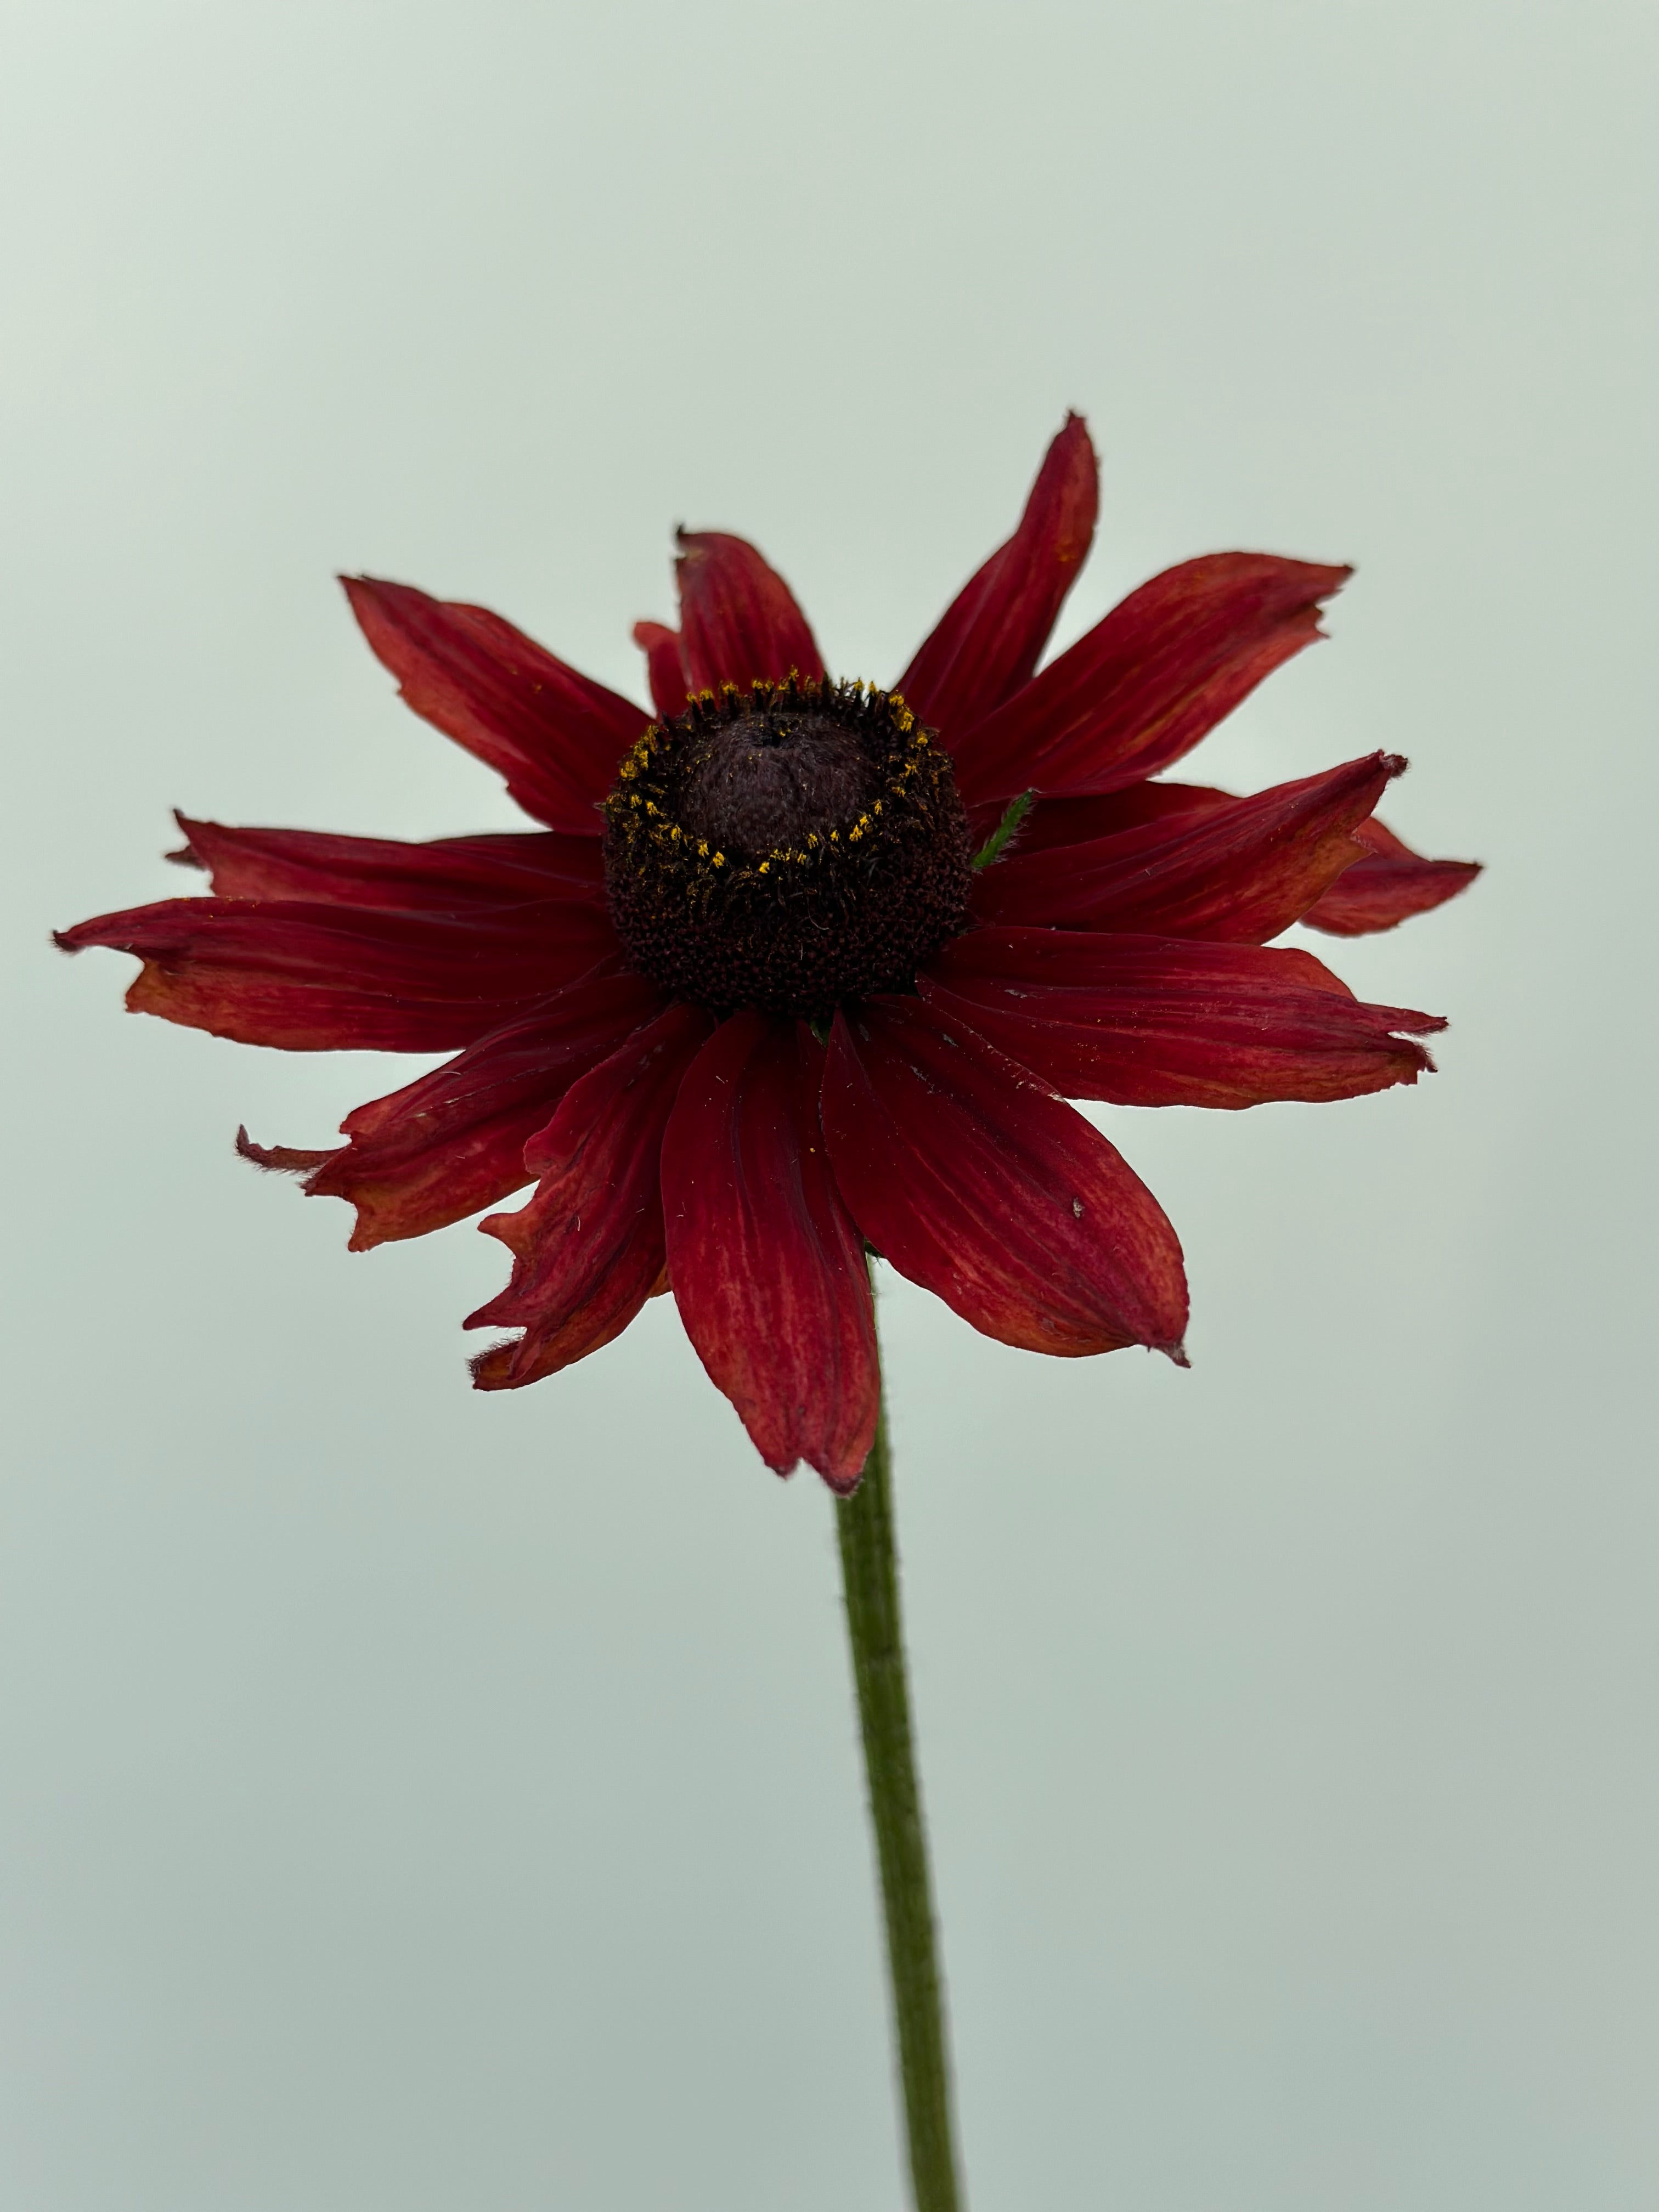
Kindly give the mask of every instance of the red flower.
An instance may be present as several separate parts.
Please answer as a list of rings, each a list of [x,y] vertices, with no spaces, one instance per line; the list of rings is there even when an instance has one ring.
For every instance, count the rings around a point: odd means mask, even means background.
[[[1417,1079],[1432,1016],[1360,1003],[1310,954],[1266,945],[1297,920],[1341,935],[1386,928],[1465,888],[1474,866],[1419,859],[1371,817],[1401,760],[1380,753],[1249,798],[1158,780],[1270,672],[1317,636],[1317,609],[1347,570],[1237,552],[1193,560],[1152,580],[1040,672],[1036,663],[1094,531],[1096,459],[1082,419],[1072,416],[1050,447],[1018,526],[950,605],[891,692],[832,681],[786,583],[739,538],[681,534],[679,630],[638,624],[658,719],[568,667],[489,611],[364,578],[345,585],[363,632],[415,710],[496,769],[540,830],[417,844],[182,821],[185,862],[208,871],[214,892],[95,918],[58,939],[138,955],[129,1006],[245,1042],[300,1049],[372,1048],[456,1054],[403,1090],[355,1110],[336,1150],[240,1149],[356,1206],[354,1249],[443,1227],[534,1181],[528,1204],[482,1223],[514,1253],[511,1285],[467,1322],[520,1333],[473,1362],[479,1388],[514,1388],[562,1369],[618,1334],[652,1293],[671,1287],[694,1346],[772,1468],[810,1461],[837,1490],[854,1485],[873,1436],[878,1385],[866,1243],[988,1334],[1030,1349],[1075,1356],[1140,1343],[1180,1358],[1188,1301],[1179,1243],[1157,1201],[1069,1098],[1227,1107],[1354,1096]]]

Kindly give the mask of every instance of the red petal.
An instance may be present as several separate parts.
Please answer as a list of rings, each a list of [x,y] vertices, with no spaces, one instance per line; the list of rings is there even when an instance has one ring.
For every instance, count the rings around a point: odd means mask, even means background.
[[[1212,813],[1237,803],[1237,795],[1210,787],[1170,782],[1139,782],[1115,793],[1074,798],[1045,796],[1038,799],[1017,830],[1008,857],[1080,843],[1182,816],[1191,817]]]
[[[1355,825],[1351,834],[1366,854],[1349,867],[1301,919],[1307,925],[1339,935],[1357,935],[1382,930],[1444,902],[1467,888],[1482,871],[1479,863],[1422,859],[1373,817]],[[1236,803],[1233,795],[1211,787],[1158,781],[1138,783],[1116,793],[1088,797],[1042,799],[1018,829],[1012,849],[1020,855],[1081,842],[1156,821],[1216,813]],[[994,829],[1002,810],[982,807],[973,827],[981,842]]]
[[[95,918],[57,936],[62,949],[75,951],[95,945],[134,953],[145,963],[127,993],[127,1006],[241,1042],[296,1049],[447,1050],[468,1045],[617,951],[605,910],[589,900],[544,900],[468,915],[425,914],[290,901],[242,902],[205,899],[177,899]]]
[[[667,1130],[662,1161],[670,1280],[688,1334],[715,1384],[730,1398],[765,1462],[781,1475],[804,1458],[841,1492],[854,1488],[872,1443],[880,1397],[872,1308],[861,1243],[830,1171],[817,1105],[823,1051],[805,1027],[750,1011],[735,1015],[717,1030],[686,1077]]]
[[[1405,762],[1380,753],[1200,814],[1194,812],[1080,844],[1039,851],[995,864],[976,877],[972,900],[981,918],[1006,924],[1139,932],[1258,944],[1276,935],[1304,914],[1360,853],[1352,833]]]
[[[1302,918],[1308,926],[1340,936],[1357,936],[1392,928],[1404,920],[1442,904],[1467,889],[1482,871],[1480,863],[1427,860],[1419,855],[1374,817],[1356,826],[1353,837],[1367,849],[1367,856],[1348,869]]]
[[[646,653],[648,682],[658,716],[665,720],[679,714],[686,704],[688,688],[679,632],[656,622],[642,621],[634,624],[634,641]]]
[[[1202,557],[1165,572],[1140,587],[1002,707],[964,734],[953,749],[958,787],[969,805],[1033,787],[1051,794],[1108,792],[1158,772],[1188,750],[1276,667],[1318,637],[1318,604],[1340,586],[1350,569],[1233,552]]]
[[[329,1152],[313,1153],[239,1143],[239,1150],[262,1166],[307,1173],[307,1194],[343,1198],[358,1209],[349,1247],[356,1251],[425,1234],[489,1206],[534,1178],[523,1157],[527,1140],[544,1126],[570,1087],[657,1012],[661,997],[647,981],[611,963],[489,1034],[451,1061],[393,1093],[356,1109],[342,1126],[349,1143]]]
[[[176,817],[188,843],[170,859],[208,871],[216,896],[242,900],[291,900],[398,908],[453,910],[564,896],[604,899],[602,857],[598,840],[549,831],[485,835],[419,843],[270,829],[235,828]]]
[[[899,1271],[933,1291],[983,1334],[1025,1348],[1072,1357],[1144,1343],[1179,1356],[1188,1302],[1179,1243],[1158,1204],[1104,1138],[1039,1079],[1006,1058],[969,1028],[911,999],[868,1000],[835,1022],[823,1093],[823,1117],[837,1181],[861,1230]]]
[[[806,677],[823,677],[824,666],[809,626],[787,586],[754,547],[740,538],[717,532],[690,533],[678,532],[681,552],[676,564],[682,613],[682,651],[687,682],[692,690],[712,690],[726,681],[743,687],[756,680],[781,681],[793,670]]]
[[[914,711],[947,736],[972,726],[1029,681],[1091,543],[1097,510],[1097,467],[1084,418],[1072,412],[1049,447],[1015,533],[975,573],[919,649],[896,687]]]
[[[342,579],[354,612],[374,653],[398,681],[401,693],[412,709],[502,774],[512,797],[532,815],[556,830],[596,837],[601,828],[595,811],[616,780],[618,762],[648,720],[640,708],[570,667],[489,611],[462,603],[441,602],[410,586],[361,577]]]
[[[1378,1091],[1432,1069],[1427,1053],[1395,1032],[1425,1033],[1444,1026],[1437,1017],[1358,1002],[1333,974],[1306,952],[1133,935],[1035,929],[976,929],[956,939],[935,957],[920,990],[946,1018],[961,1020],[1066,1095],[1127,1105],[1241,1108],[1271,1100],[1328,1101]]]
[[[482,1389],[519,1387],[558,1370],[608,1342],[625,1328],[659,1284],[665,1258],[659,1170],[662,1134],[684,1072],[709,1032],[710,1018],[700,1010],[680,1003],[670,1008],[572,1087],[552,1120],[526,1148],[526,1162],[540,1177],[536,1194],[522,1211],[491,1217],[479,1225],[512,1249],[515,1262],[509,1288],[469,1317],[465,1326],[522,1329],[522,1338],[485,1352],[473,1364],[474,1383]]]

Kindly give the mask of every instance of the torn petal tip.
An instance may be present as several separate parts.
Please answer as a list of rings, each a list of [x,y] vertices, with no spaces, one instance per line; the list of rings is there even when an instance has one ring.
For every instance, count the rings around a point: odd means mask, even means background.
[[[234,1142],[235,1153],[263,1171],[307,1175],[332,1156],[328,1150],[311,1150],[283,1146],[265,1147],[252,1140],[245,1127],[239,1124]]]

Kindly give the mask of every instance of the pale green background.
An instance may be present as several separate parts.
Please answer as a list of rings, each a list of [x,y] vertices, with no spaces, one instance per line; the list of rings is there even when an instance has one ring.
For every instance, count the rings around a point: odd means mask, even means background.
[[[270,1056],[119,1014],[125,961],[52,954],[47,927],[188,886],[161,861],[173,802],[219,818],[427,836],[510,822],[492,778],[398,708],[329,578],[358,566],[493,605],[605,679],[641,691],[629,623],[667,611],[673,521],[750,532],[798,586],[836,669],[890,678],[967,570],[1006,530],[1066,405],[1087,410],[1103,456],[1103,538],[1064,635],[1169,561],[1236,544],[1360,564],[1325,647],[1278,677],[1200,758],[1212,779],[1269,782],[1385,745],[1414,757],[1390,817],[1425,848],[1492,864],[1460,905],[1332,957],[1367,993],[1453,1015],[1437,1080],[1350,1106],[1105,1117],[1180,1226],[1194,1286],[1192,1374],[1139,1356],[1049,1364],[988,1345],[908,1287],[886,1301],[912,1625],[975,2212],[1646,2212],[1658,2201],[1659,1480],[1652,1463],[1655,337],[1650,149],[1659,16],[1620,0],[1136,0],[1136,4],[481,4],[11,0],[0,27],[3,285],[9,1355],[0,1571],[0,2203],[27,2212],[885,2212],[899,2200],[875,1923],[823,1492],[765,1473],[661,1304],[604,1356],[521,1396],[470,1396],[459,1318],[501,1279],[501,1249],[468,1231],[349,1259],[346,1214],[238,1164],[230,1133],[311,1144],[411,1063]]]

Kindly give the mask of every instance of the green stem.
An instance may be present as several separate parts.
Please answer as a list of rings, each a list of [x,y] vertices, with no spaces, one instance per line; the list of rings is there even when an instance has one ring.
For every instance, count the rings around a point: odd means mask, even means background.
[[[948,2048],[921,1802],[913,1746],[892,1510],[890,1454],[884,1399],[874,1442],[859,1489],[836,1506],[848,1630],[885,1917],[890,1973],[915,2212],[960,2212],[961,2200],[953,2137]]]

